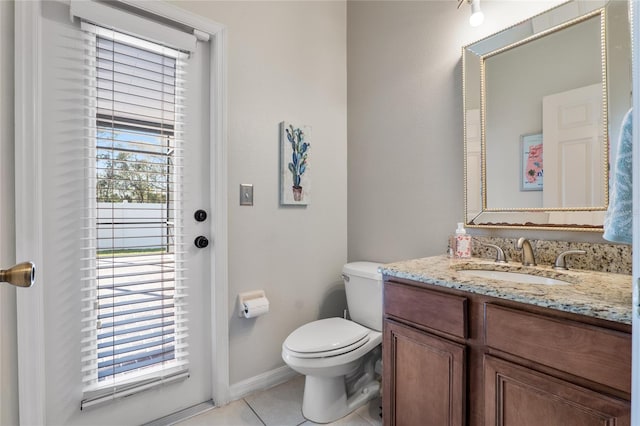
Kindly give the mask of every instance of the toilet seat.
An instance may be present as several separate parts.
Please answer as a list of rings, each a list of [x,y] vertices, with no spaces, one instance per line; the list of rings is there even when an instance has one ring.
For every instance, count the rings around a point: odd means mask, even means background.
[[[370,330],[354,322],[335,317],[316,321],[303,325],[290,334],[282,345],[294,356],[301,358],[316,358],[336,356],[352,351],[366,344],[369,340],[369,336]]]

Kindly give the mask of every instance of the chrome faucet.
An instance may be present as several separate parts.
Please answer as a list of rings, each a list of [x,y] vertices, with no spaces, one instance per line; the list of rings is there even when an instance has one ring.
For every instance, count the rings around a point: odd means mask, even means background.
[[[492,248],[496,250],[496,257],[495,262],[498,263],[507,263],[506,255],[505,254],[501,247],[497,246],[498,245],[490,244],[487,243],[482,245]]]
[[[523,237],[520,237],[517,242],[517,248],[523,250],[522,259],[522,266],[536,266],[535,258],[533,250],[529,240]]]
[[[569,250],[563,252],[558,255],[554,263],[554,264],[553,268],[557,270],[568,270],[568,268],[566,264],[566,257],[570,255],[581,254],[586,254],[586,251],[582,250]]]

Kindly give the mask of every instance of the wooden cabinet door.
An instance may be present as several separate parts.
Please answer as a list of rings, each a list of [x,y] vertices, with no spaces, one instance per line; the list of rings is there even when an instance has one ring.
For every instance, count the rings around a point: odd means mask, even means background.
[[[485,356],[484,361],[485,401],[485,426],[612,426],[630,426],[630,403],[573,384],[536,371],[490,356]]]
[[[383,355],[384,376],[383,381],[383,421],[385,426],[460,426],[464,425],[465,407],[465,347],[461,345],[385,319],[384,328]]]

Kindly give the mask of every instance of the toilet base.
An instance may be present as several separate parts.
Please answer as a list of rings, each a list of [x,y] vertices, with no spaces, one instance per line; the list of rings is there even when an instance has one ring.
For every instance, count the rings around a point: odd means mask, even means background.
[[[305,385],[302,410],[303,416],[307,419],[317,423],[330,423],[339,419],[352,412],[380,394],[380,383],[376,380],[372,380],[348,398],[345,386],[344,376],[332,377],[320,377],[307,375],[305,379]]]

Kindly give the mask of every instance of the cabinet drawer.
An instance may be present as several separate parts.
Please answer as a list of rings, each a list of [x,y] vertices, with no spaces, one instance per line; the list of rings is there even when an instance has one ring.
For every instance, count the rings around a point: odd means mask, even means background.
[[[467,298],[445,294],[438,292],[391,282],[386,282],[384,288],[384,302],[385,314],[454,336],[467,339]]]
[[[528,360],[630,393],[631,389],[631,336],[625,333],[565,320],[559,320],[535,314],[519,311],[493,304],[485,304],[485,344],[491,347]]]

